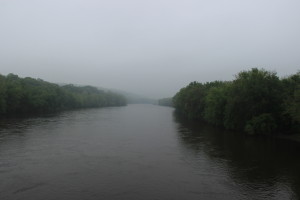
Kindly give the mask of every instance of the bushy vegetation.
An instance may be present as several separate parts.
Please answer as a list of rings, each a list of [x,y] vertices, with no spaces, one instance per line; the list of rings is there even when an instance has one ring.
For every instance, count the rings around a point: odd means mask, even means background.
[[[173,107],[173,102],[172,98],[162,98],[164,99],[159,99],[158,101],[158,105],[165,106]]]
[[[59,85],[47,82],[40,79],[26,78],[21,78],[14,74],[10,74],[6,76],[0,75],[0,116],[9,115],[13,115],[35,113],[45,113],[69,109],[86,108],[96,107],[117,106],[126,105],[126,99],[122,96],[114,93],[102,91],[94,87],[88,86],[80,87],[72,85],[59,86]]]
[[[173,102],[177,112],[189,119],[198,120],[202,120],[217,126],[222,126],[227,129],[244,131],[250,134],[270,134],[278,132],[291,133],[295,133],[300,132],[300,73],[281,79],[275,73],[261,69],[253,68],[252,70],[240,72],[233,81],[223,82],[219,81],[204,83],[193,82],[178,92],[173,98]]]

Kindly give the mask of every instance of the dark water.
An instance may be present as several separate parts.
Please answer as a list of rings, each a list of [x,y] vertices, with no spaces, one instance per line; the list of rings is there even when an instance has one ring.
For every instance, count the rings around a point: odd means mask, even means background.
[[[131,200],[152,199],[231,199],[299,199],[300,193],[300,144],[290,141],[266,138],[245,137],[241,134],[220,131],[214,128],[199,124],[186,123],[174,117],[172,108],[149,105],[130,105],[126,107],[94,109],[66,112],[57,115],[15,120],[11,119],[1,121],[0,130],[0,199],[27,200],[43,199],[48,200],[69,199],[73,200],[106,199],[127,199]]]

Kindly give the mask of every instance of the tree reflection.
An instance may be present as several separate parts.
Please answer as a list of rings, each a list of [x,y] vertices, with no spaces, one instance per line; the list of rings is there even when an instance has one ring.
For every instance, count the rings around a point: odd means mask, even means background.
[[[292,141],[260,136],[255,137],[233,132],[226,131],[198,122],[189,122],[181,118],[174,111],[174,119],[178,124],[178,135],[183,148],[188,154],[196,156],[205,156],[213,162],[217,164],[226,171],[229,176],[242,191],[255,198],[259,198],[264,197],[273,199],[277,199],[283,197],[287,197],[281,195],[288,195],[289,198],[296,199],[300,197],[300,164],[298,152],[300,152],[300,144]]]

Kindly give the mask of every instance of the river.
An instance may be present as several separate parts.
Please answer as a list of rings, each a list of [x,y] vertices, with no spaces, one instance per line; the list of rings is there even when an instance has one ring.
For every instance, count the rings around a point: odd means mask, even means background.
[[[173,108],[140,104],[123,107],[91,109],[64,112],[52,115],[19,119],[7,119],[0,121],[0,200],[7,200],[78,200],[95,200],[102,199],[117,200],[121,199],[136,200],[216,199],[300,199],[300,145],[296,142],[274,138],[254,137],[248,137],[242,134],[225,131],[202,124],[186,122],[176,117]]]

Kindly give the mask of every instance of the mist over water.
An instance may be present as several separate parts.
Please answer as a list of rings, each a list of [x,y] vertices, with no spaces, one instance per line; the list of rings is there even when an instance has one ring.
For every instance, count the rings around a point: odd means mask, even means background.
[[[191,81],[198,81],[202,82],[218,80],[232,80],[234,75],[241,71],[256,67],[278,72],[280,77],[296,73],[300,68],[299,64],[300,40],[300,14],[298,10],[300,3],[296,0],[281,1],[277,0],[260,1],[256,0],[247,2],[235,0],[224,1],[166,0],[160,1],[156,0],[146,1],[131,0],[125,1],[120,0],[106,1],[80,0],[69,1],[47,0],[42,1],[30,0],[1,0],[0,5],[0,73],[5,75],[9,73],[14,73],[23,77],[27,76],[57,83],[69,83],[98,86],[123,90],[154,98],[170,97]]]
[[[1,121],[0,130],[0,179],[5,181],[0,181],[0,200],[59,199],[298,199],[300,194],[299,169],[300,164],[298,157],[299,145],[290,141],[277,140],[273,138],[265,138],[247,137],[242,134],[222,131],[203,124],[187,122],[173,115],[173,108],[150,105],[130,105],[126,107],[91,109],[63,112],[59,114],[21,119],[7,119]]]

